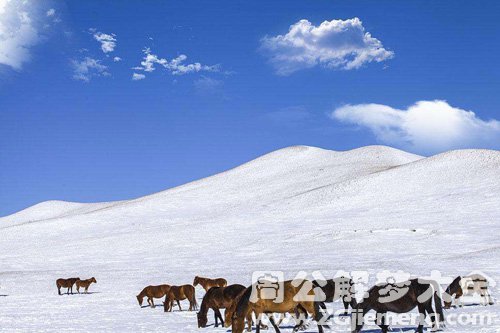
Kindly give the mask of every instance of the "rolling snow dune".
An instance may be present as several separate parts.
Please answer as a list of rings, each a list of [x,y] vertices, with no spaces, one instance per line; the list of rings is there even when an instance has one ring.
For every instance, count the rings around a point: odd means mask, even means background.
[[[162,309],[140,309],[134,297],[145,285],[164,283],[191,283],[194,275],[223,276],[231,283],[249,284],[253,270],[282,270],[291,279],[299,270],[321,270],[327,277],[339,270],[367,270],[371,275],[371,283],[379,270],[403,270],[415,275],[428,275],[434,269],[452,277],[478,269],[499,281],[500,229],[500,152],[488,150],[458,150],[426,158],[383,146],[370,146],[340,153],[302,145],[275,151],[228,171],[178,187],[133,200],[87,204],[56,201],[45,202],[0,219],[0,293],[9,295],[0,299],[0,331],[60,331],[70,327],[74,331],[139,331],[198,332],[195,313],[163,314]],[[74,275],[86,278],[95,275],[99,283],[90,288],[100,293],[60,298],[56,294],[54,279]],[[466,332],[489,331],[488,327],[470,327],[457,325],[448,331]],[[491,314],[498,322],[497,305],[478,309],[471,307],[466,310]],[[42,306],[35,311],[31,298],[42,300]],[[91,307],[85,317],[76,315],[80,309]],[[335,332],[348,332],[348,326],[333,327]],[[60,317],[73,319],[70,324],[60,321]],[[493,287],[494,297],[499,289]]]

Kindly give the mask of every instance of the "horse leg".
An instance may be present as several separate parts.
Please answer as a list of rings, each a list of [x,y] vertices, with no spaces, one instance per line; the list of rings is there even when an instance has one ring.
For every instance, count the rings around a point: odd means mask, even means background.
[[[182,311],[181,307],[180,302],[179,300],[176,300],[177,304],[179,308],[179,311]]]
[[[214,310],[215,322],[215,327],[218,327],[218,319],[220,319],[222,327],[223,325],[224,327],[224,322],[222,318],[220,310],[217,308],[212,309]]]
[[[380,328],[381,326],[381,332],[383,333],[387,333],[388,331],[388,327],[389,327],[386,323],[386,312],[377,312],[376,314],[377,320],[377,324]]]
[[[419,324],[417,328],[417,332],[419,333],[423,333],[423,327],[425,322],[426,314],[425,308],[424,304],[423,304],[419,302],[418,304],[419,318]]]
[[[347,302],[344,298],[343,303],[345,311],[344,309],[344,315],[347,315],[348,313],[349,302]]]
[[[58,294],[61,295],[62,295],[61,292],[61,287],[59,286],[57,286],[58,290]]]
[[[80,287],[78,284],[76,287],[78,293],[80,293]]]
[[[438,314],[434,310],[432,306],[432,303],[429,301],[430,302],[426,303],[425,310],[430,317],[431,317],[432,327],[431,332],[435,332],[438,331],[439,327],[439,325]]]
[[[486,295],[487,302],[489,305],[493,305],[494,303],[492,298],[488,290],[487,289],[483,292],[485,292],[485,297]]]
[[[261,314],[260,314],[256,312],[255,311],[256,321],[256,333],[260,333],[261,323]]]
[[[276,323],[274,319],[274,316],[271,312],[268,317],[270,322],[274,328],[276,332],[276,333],[280,333],[279,327]]]
[[[170,306],[169,311],[172,312],[173,312],[173,308],[174,300],[173,299],[170,301],[169,308]]]

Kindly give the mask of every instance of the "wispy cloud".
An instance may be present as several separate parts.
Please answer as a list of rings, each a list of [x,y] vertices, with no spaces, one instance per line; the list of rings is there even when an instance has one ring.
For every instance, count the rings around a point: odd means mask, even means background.
[[[47,10],[46,15],[48,17],[54,17],[56,13],[56,10],[53,8],[49,8],[51,9]]]
[[[99,60],[90,57],[86,57],[81,60],[72,60],[73,72],[73,79],[88,82],[94,77],[109,76],[108,67],[102,64]]]
[[[191,73],[204,71],[213,72],[219,71],[220,69],[218,65],[214,65],[210,66],[199,63],[190,63],[186,64],[187,56],[182,54],[177,57],[170,60],[162,58],[157,55],[152,53],[150,48],[143,49],[144,55],[143,59],[140,64],[140,66],[133,67],[132,69],[138,71],[143,71],[149,73],[155,71],[157,66],[160,66],[174,75],[182,75]]]
[[[290,26],[289,31],[285,35],[267,36],[261,39],[261,51],[268,56],[278,75],[288,75],[298,70],[320,66],[329,69],[340,69],[347,70],[356,69],[370,62],[380,62],[392,58],[394,53],[385,49],[381,41],[373,37],[364,28],[362,22],[359,18],[325,21],[318,26],[314,26],[310,21],[304,19]]]
[[[114,62],[118,62],[122,61],[122,58],[117,56],[116,55],[113,59]]]
[[[133,73],[132,78],[132,80],[136,81],[145,79],[146,76],[144,74],[138,73]]]
[[[223,81],[212,78],[205,76],[200,76],[202,77],[194,81],[194,86],[196,90],[197,93],[201,95],[217,95],[222,93],[223,89]]]
[[[101,49],[105,54],[108,53],[113,52],[117,44],[117,42],[116,35],[112,33],[111,34],[101,33],[103,32],[98,32],[94,29],[90,29],[90,30],[93,34],[94,39],[98,41],[101,45]]]
[[[421,153],[433,153],[445,151],[450,149],[467,148],[500,148],[500,121],[494,119],[486,121],[479,118],[474,112],[465,110],[449,105],[446,101],[435,100],[433,101],[420,101],[409,107],[402,110],[379,104],[369,104],[347,105],[338,108],[331,113],[332,118],[346,123],[355,124],[369,129],[380,142],[397,146]]]
[[[40,41],[41,37],[33,20],[33,18],[36,14],[32,3],[28,1],[10,1],[0,0],[0,64],[8,66],[16,70],[21,70],[24,64],[32,59],[30,49]]]

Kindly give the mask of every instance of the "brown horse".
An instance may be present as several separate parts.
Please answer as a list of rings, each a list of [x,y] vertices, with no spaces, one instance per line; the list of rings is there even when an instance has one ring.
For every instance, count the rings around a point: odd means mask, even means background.
[[[333,278],[335,279],[323,280],[316,280],[312,281],[314,288],[319,288],[323,295],[316,294],[320,301],[329,303],[334,302],[341,298],[345,309],[344,314],[347,316],[349,304],[353,310],[357,305],[355,297],[354,283],[352,279],[344,277]]]
[[[148,304],[153,308],[155,307],[154,300],[154,298],[161,298],[166,295],[170,288],[170,286],[165,284],[161,285],[153,286],[148,286],[146,287],[136,296],[138,301],[139,305],[142,306],[144,296],[145,297],[147,297]]]
[[[193,282],[193,286],[195,287],[199,284],[204,288],[206,292],[211,288],[214,287],[226,287],[227,285],[227,280],[223,278],[219,278],[213,279],[196,276]]]
[[[201,303],[200,310],[197,314],[198,323],[198,327],[202,328],[206,326],[208,321],[207,314],[209,309],[212,309],[214,312],[215,323],[215,327],[218,327],[218,319],[220,319],[222,327],[224,325],[224,321],[220,312],[220,309],[227,309],[233,304],[235,299],[247,288],[242,285],[238,284],[234,284],[226,287],[214,287],[210,288],[203,298]]]
[[[171,312],[173,307],[174,301],[176,301],[180,311],[182,311],[180,304],[180,301],[186,299],[190,302],[189,311],[197,310],[197,304],[195,296],[195,289],[192,285],[186,284],[188,285],[176,286],[171,286],[167,293],[166,292],[165,300],[163,303],[165,312]]]
[[[454,279],[452,283],[448,286],[443,295],[444,305],[444,309],[450,309],[453,298],[456,306],[463,306],[462,299],[461,301],[462,296],[471,296],[476,293],[480,295],[482,304],[487,305],[494,305],[493,301],[489,293],[488,288],[489,284],[487,279],[480,274],[471,274],[471,275],[462,277],[460,276]]]
[[[229,307],[226,307],[225,311],[224,320],[224,327],[228,328],[231,327],[232,323],[232,318],[235,311],[238,303],[241,298],[246,290],[246,288],[239,293],[234,299]],[[250,313],[246,319],[247,323],[247,332],[251,332],[252,330],[252,326],[253,322],[252,313]],[[278,327],[285,318],[285,314],[281,314],[282,316],[278,321],[277,323]],[[262,329],[266,329],[269,327],[261,322],[260,327]],[[273,315],[268,313],[267,315]],[[293,317],[293,312],[292,315]]]
[[[256,285],[248,287],[244,292],[240,299],[232,316],[232,332],[239,333],[243,332],[245,324],[245,320],[254,312],[257,319],[256,328],[256,333],[260,333],[262,314],[267,314],[272,325],[277,333],[281,332],[275,322],[273,316],[268,314],[276,313],[295,313],[296,317],[300,319],[299,323],[294,327],[294,331],[298,330],[304,323],[303,316],[307,317],[307,313],[312,313],[315,320],[318,321],[318,332],[323,333],[323,328],[319,322],[321,318],[320,311],[320,303],[302,296],[311,296],[314,300],[314,295],[306,295],[300,294],[303,292],[302,285],[295,286],[293,281],[284,281],[280,286],[283,296],[283,300],[279,302],[275,302],[276,299],[269,299],[262,297],[253,298],[253,291],[259,289]],[[311,286],[311,282],[307,281]]]
[[[73,294],[73,286],[79,279],[78,277],[76,278],[63,279],[61,278],[56,280],[56,285],[58,289],[58,294],[61,295],[62,295],[61,290],[61,288],[67,288],[67,293],[65,294],[69,294],[71,290],[71,294]]]
[[[358,303],[351,317],[352,323],[352,333],[360,332],[363,325],[364,315],[369,311],[374,309],[377,313],[377,323],[382,329],[382,333],[388,332],[388,326],[386,323],[386,312],[403,313],[408,312],[417,307],[420,314],[420,320],[417,332],[423,333],[423,326],[426,314],[431,315],[433,330],[437,330],[440,321],[444,321],[444,316],[441,303],[441,299],[439,295],[439,287],[435,281],[419,279],[411,279],[411,280],[399,283],[386,283],[377,285],[371,288],[368,292],[368,296],[362,302]],[[433,309],[432,304],[434,298],[435,310]]]
[[[78,279],[76,282],[76,288],[78,293],[80,293],[80,288],[83,287],[84,289],[84,293],[88,293],[88,289],[91,283],[97,283],[96,279],[93,277],[91,278],[86,280],[82,280]]]
[[[241,298],[245,292],[247,288],[246,288],[240,292],[235,298],[230,306],[225,309],[225,318],[224,325],[227,329],[228,328],[232,325],[232,321],[233,315]],[[250,332],[252,331],[252,313],[249,313],[246,318],[247,322],[247,331]]]

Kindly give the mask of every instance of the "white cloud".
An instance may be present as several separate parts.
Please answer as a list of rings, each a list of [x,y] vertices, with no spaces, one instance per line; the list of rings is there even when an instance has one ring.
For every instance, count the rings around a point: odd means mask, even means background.
[[[142,61],[140,66],[133,67],[132,69],[137,70],[141,70],[149,73],[156,70],[156,64],[162,67],[174,75],[182,75],[195,72],[207,71],[212,72],[219,71],[219,66],[215,65],[211,66],[201,64],[197,62],[196,63],[184,64],[185,60],[188,59],[186,55],[182,54],[172,60],[168,60],[164,58],[161,58],[151,52],[149,48],[143,50],[145,55]]]
[[[117,56],[116,55],[113,59],[114,62],[119,62],[123,59],[121,58]]]
[[[108,67],[101,64],[100,61],[89,57],[86,57],[80,61],[76,60],[72,60],[73,72],[73,77],[75,80],[79,80],[83,81],[88,82],[94,77],[104,76],[108,76],[111,74],[107,71]]]
[[[477,117],[474,112],[465,110],[451,106],[446,101],[435,100],[433,101],[420,101],[404,110],[396,109],[386,105],[376,104],[345,105],[333,111],[331,115],[334,119],[368,128],[376,137],[381,142],[398,146],[422,153],[432,153],[461,148],[498,148],[500,144],[500,122],[494,119],[486,121]]]
[[[366,32],[360,19],[354,17],[353,19],[325,21],[318,26],[314,26],[311,22],[305,19],[291,25],[287,34],[261,38],[261,49],[269,58],[278,75],[288,75],[298,70],[315,67],[319,65],[329,69],[340,69],[347,70],[356,69],[370,62],[380,62],[392,58],[394,53],[385,49],[380,41]]]
[[[104,53],[108,53],[113,52],[116,46],[116,42],[117,42],[115,34],[108,34],[100,32],[96,32],[94,28],[89,30],[94,33],[93,34],[94,39],[101,43],[101,48]]]
[[[56,12],[54,8],[50,8],[52,9],[47,10],[46,15],[47,17],[51,17],[55,16]]]
[[[0,0],[0,64],[6,65],[16,70],[21,70],[24,63],[28,62],[31,58],[30,48],[38,43],[41,39],[33,20],[33,16],[35,16],[35,11],[30,1],[18,1]]]
[[[141,80],[145,79],[146,76],[143,74],[137,73],[133,73],[132,78],[132,80]]]

